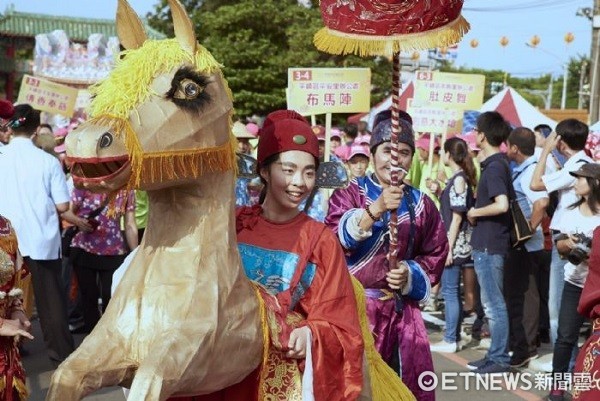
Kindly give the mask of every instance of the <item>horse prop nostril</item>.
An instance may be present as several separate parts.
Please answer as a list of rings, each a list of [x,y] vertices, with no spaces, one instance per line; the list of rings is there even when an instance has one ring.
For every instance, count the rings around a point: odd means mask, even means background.
[[[112,144],[113,140],[113,136],[109,132],[105,132],[100,138],[99,143],[100,148],[106,148],[110,146]]]

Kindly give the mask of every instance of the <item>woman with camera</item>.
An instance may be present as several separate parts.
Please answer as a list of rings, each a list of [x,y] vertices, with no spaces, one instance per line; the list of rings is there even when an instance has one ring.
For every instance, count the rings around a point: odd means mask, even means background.
[[[134,191],[123,190],[111,195],[93,193],[84,189],[74,189],[71,198],[71,206],[69,212],[63,213],[62,217],[79,228],[71,243],[71,258],[81,293],[84,319],[84,332],[89,333],[94,328],[101,315],[97,299],[102,298],[102,312],[106,309],[110,296],[113,273],[123,262],[127,253],[138,245],[138,233],[135,221],[135,198]],[[120,224],[122,216],[125,221],[125,229],[123,234]]]
[[[549,401],[563,401],[566,383],[560,383],[560,379],[568,381],[563,375],[568,372],[573,349],[577,346],[580,329],[584,321],[584,317],[577,313],[577,308],[588,272],[588,260],[591,247],[591,240],[594,229],[600,225],[600,165],[595,163],[582,164],[580,170],[569,173],[577,178],[574,188],[579,200],[568,208],[561,217],[557,226],[561,233],[555,236],[556,247],[560,255],[569,261],[565,266],[564,285],[559,315],[557,339],[554,347],[553,364],[553,377],[555,381],[553,388],[548,398]]]

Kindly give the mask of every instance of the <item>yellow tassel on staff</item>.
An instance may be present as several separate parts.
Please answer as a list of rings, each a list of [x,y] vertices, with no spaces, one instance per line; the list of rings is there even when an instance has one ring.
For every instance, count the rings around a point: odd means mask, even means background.
[[[399,36],[374,36],[370,37],[365,35],[351,34],[333,30],[326,27],[319,30],[314,37],[314,44],[320,50],[327,53],[339,55],[356,54],[362,57],[382,55],[390,56],[395,53],[402,51],[409,51],[448,46],[457,43],[468,30],[471,25],[460,15],[456,20],[442,27],[424,32],[397,35]]]
[[[366,312],[366,298],[364,290],[361,284],[356,278],[352,277],[352,281],[356,299],[359,319],[365,348],[365,352],[370,379],[372,399],[374,401],[416,401],[414,396],[402,381],[400,377],[387,364],[381,357],[374,345],[374,340],[369,328],[368,319]]]

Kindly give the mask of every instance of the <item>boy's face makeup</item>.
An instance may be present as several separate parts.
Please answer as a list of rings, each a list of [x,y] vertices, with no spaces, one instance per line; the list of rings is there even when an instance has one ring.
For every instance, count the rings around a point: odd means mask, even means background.
[[[278,161],[271,164],[268,168],[261,171],[261,176],[267,181],[267,190],[265,203],[274,208],[281,213],[296,211],[301,202],[309,195],[315,186],[316,174],[316,168],[314,156],[306,152],[297,150],[292,150],[281,153]]]

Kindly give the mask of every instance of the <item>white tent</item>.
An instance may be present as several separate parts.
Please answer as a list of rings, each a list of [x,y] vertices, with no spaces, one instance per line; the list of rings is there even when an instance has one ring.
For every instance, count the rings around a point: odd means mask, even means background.
[[[480,112],[493,111],[497,111],[512,125],[516,127],[523,126],[531,129],[540,124],[546,124],[554,129],[557,123],[542,113],[534,106],[526,100],[514,89],[510,87],[505,87],[502,91],[495,95],[482,105]]]

